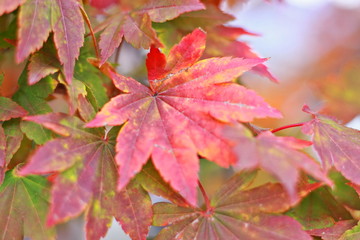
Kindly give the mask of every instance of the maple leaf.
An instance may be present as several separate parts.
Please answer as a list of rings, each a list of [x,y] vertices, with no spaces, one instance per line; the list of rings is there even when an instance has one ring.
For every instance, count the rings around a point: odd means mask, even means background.
[[[122,1],[123,9],[108,18],[101,26],[105,30],[101,33],[99,44],[101,51],[101,64],[105,63],[107,59],[111,56],[116,48],[119,47],[123,37],[136,48],[142,47],[148,49],[152,44],[158,46],[162,45],[157,38],[156,34],[151,25],[152,22],[163,22],[175,18],[183,13],[197,10],[205,8],[198,0],[175,0],[171,1],[165,0],[146,0],[141,6],[133,1]]]
[[[61,74],[57,78],[60,83],[64,84],[67,90],[69,107],[69,111],[72,116],[78,108],[79,111],[79,106],[78,95],[87,95],[91,96],[93,100],[92,102],[97,109],[101,107],[108,99],[102,80],[97,75],[98,70],[88,63],[87,58],[91,55],[89,51],[82,50],[81,54],[75,66],[74,79],[71,85],[67,84],[63,79]],[[56,72],[60,71],[60,67],[61,65],[56,56],[56,51],[55,47],[51,41],[48,41],[41,50],[32,55],[28,67],[28,79],[29,85],[33,85],[45,77]]]
[[[0,97],[0,121],[6,121],[12,118],[18,118],[27,115],[27,111],[25,110],[15,102],[8,98],[2,97]]]
[[[51,44],[45,44],[45,46],[38,52],[32,55],[28,67],[28,79],[29,85],[33,85],[39,81],[43,78],[49,75],[60,71],[60,64],[56,58],[55,47],[52,47]],[[61,74],[58,78],[58,81],[63,84],[66,88],[68,96],[67,100],[68,100],[69,111],[70,115],[73,115],[79,107],[78,95],[86,96],[87,94],[86,86],[80,81],[73,77],[72,84],[69,84],[62,79]]]
[[[47,240],[54,239],[54,230],[50,228],[45,227],[45,220],[48,207],[49,185],[45,178],[40,176],[35,176],[21,177],[16,174],[16,170],[11,170],[6,173],[4,182],[0,187],[0,239],[4,240],[11,239],[19,239],[30,238],[34,240]]]
[[[233,58],[215,58],[205,60],[195,63],[201,55],[205,46],[206,35],[203,31],[196,29],[171,50],[167,58],[156,48],[151,49],[147,60],[148,76],[151,87],[146,87],[133,79],[116,74],[109,66],[105,66],[101,69],[112,79],[116,87],[125,93],[111,99],[87,126],[92,127],[108,125],[112,126],[124,124],[117,138],[116,159],[119,166],[119,189],[123,188],[129,181],[142,167],[151,155],[154,164],[164,179],[169,182],[174,189],[178,191],[193,205],[196,201],[197,172],[199,168],[197,153],[223,167],[227,167],[235,161],[230,146],[221,134],[224,122],[239,121],[251,121],[257,117],[281,117],[280,113],[271,107],[260,97],[254,92],[232,82],[233,79],[263,60],[252,60]]]
[[[19,17],[18,42],[16,56],[17,62],[21,62],[32,53],[41,48],[52,30],[53,34],[53,38],[56,46],[59,59],[64,66],[65,77],[68,83],[71,83],[74,69],[75,61],[79,55],[79,48],[83,45],[85,29],[83,19],[79,8],[80,6],[77,0],[26,0],[20,8]]]
[[[327,187],[322,187],[312,192],[304,199],[294,208],[290,210],[287,214],[295,219],[300,222],[305,229],[317,229],[331,227],[335,223],[342,220],[348,220],[353,219],[351,215],[348,210],[344,207],[342,203],[337,200],[332,193],[331,189]]]
[[[327,177],[321,169],[320,165],[317,163],[306,154],[299,151],[301,149],[309,146],[313,143],[303,140],[297,139],[293,137],[277,137],[269,131],[264,131],[253,137],[252,132],[239,124],[226,130],[227,135],[236,142],[234,150],[238,158],[238,162],[235,165],[239,170],[250,169],[261,167],[276,176],[288,192],[293,203],[299,200],[296,191],[296,185],[300,176],[300,170],[303,170],[314,177],[332,186],[332,182]]]
[[[242,28],[226,26],[222,25],[234,19],[234,17],[221,11],[218,7],[212,4],[207,4],[205,9],[203,10],[186,13],[169,22],[159,24],[155,26],[162,43],[164,43],[166,48],[172,46],[184,35],[198,27],[204,28],[208,34],[206,47],[203,58],[229,56],[247,58],[259,58],[258,54],[255,54],[247,43],[237,40],[240,36],[247,35],[258,36],[256,34],[249,32]],[[272,75],[264,64],[258,64],[252,68],[252,71],[260,75],[268,78],[275,83],[279,81]]]
[[[10,160],[15,150],[16,151],[20,145],[22,137],[15,140],[20,140],[17,145],[12,142],[7,143],[7,135],[6,137],[3,126],[7,123],[3,123],[0,127],[0,184],[3,182],[6,166]],[[7,121],[12,118],[18,118],[27,115],[27,111],[20,106],[15,102],[8,98],[0,97],[0,121]]]
[[[339,171],[348,179],[357,184],[360,184],[360,131],[340,125],[335,121],[329,118],[314,112],[306,105],[303,108],[304,111],[312,115],[314,119],[304,125],[302,129],[305,134],[312,135],[313,144],[315,149],[319,155],[323,166],[325,170],[329,170],[333,166]]]
[[[246,174],[240,173],[232,177],[215,195],[211,200],[210,205],[204,209],[191,207],[181,207],[168,203],[157,203],[153,206],[154,212],[153,225],[158,226],[166,226],[155,239],[160,240],[180,239],[185,240],[220,239],[218,240],[241,239],[271,239],[276,240],[291,239],[312,239],[309,235],[301,229],[301,225],[293,219],[287,216],[277,216],[269,213],[278,213],[287,210],[290,206],[290,202],[285,191],[280,184],[267,184],[248,190],[245,189],[247,184],[252,178],[251,174]]]
[[[37,150],[30,159],[29,163],[18,172],[22,175],[35,174],[43,174],[53,172],[61,172],[54,180],[51,195],[51,205],[47,220],[47,225],[53,225],[64,221],[79,214],[86,209],[86,231],[87,239],[99,239],[105,235],[112,221],[113,216],[121,223],[124,230],[134,239],[139,240],[146,239],[152,216],[151,203],[149,196],[139,184],[132,182],[120,192],[116,192],[117,168],[114,159],[114,139],[117,133],[115,127],[104,137],[104,129],[83,129],[84,123],[78,118],[59,113],[52,113],[44,115],[30,116],[24,120],[33,121],[42,125],[65,137],[51,140]],[[84,110],[82,115],[88,118],[93,114],[83,114],[89,110]]]
[[[341,221],[337,222],[332,226],[327,228],[315,229],[307,231],[310,234],[314,236],[318,236],[322,238],[320,239],[327,240],[343,240],[350,239],[342,237],[345,231],[346,231],[352,228],[356,225],[356,221],[354,220],[344,220],[346,221]],[[356,238],[349,238],[354,240]]]
[[[14,154],[20,147],[23,136],[22,132],[21,132],[18,119],[14,120],[12,120],[4,122],[0,127],[0,186],[3,181],[5,175],[5,171],[8,165]]]

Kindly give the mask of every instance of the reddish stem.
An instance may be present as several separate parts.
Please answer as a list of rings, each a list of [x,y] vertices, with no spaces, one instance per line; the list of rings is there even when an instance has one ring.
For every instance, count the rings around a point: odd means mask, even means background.
[[[92,28],[90,20],[87,15],[85,10],[84,10],[82,6],[80,6],[80,10],[83,16],[83,18],[85,21],[90,31],[90,34],[92,38],[95,51],[96,56],[99,60],[100,58],[100,56],[98,47],[95,35],[94,34],[93,28]]]
[[[199,180],[198,181],[198,186],[201,191],[203,197],[206,205],[206,210],[208,210],[212,209],[208,195],[207,195],[205,190],[203,186]]]
[[[271,130],[272,134],[273,133],[286,129],[296,127],[302,126],[307,122],[304,122],[300,123],[292,124],[284,126]]]

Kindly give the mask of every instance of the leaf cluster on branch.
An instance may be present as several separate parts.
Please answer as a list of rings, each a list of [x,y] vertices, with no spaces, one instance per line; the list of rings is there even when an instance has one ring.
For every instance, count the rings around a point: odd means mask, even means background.
[[[313,111],[306,104],[302,110],[310,115],[309,121],[274,129],[263,128],[252,123],[256,118],[282,118],[282,114],[254,91],[246,88],[235,80],[248,70],[278,82],[264,64],[266,59],[260,57],[244,42],[237,39],[243,35],[256,35],[242,28],[226,25],[235,17],[219,9],[221,4],[235,5],[246,1],[182,0],[94,0],[81,2],[76,0],[0,0],[0,19],[7,25],[0,33],[0,52],[11,52],[14,60],[23,66],[16,91],[12,94],[0,93],[0,240],[17,239],[47,240],[56,238],[56,226],[84,213],[86,240],[96,240],[105,237],[114,217],[132,240],[146,240],[151,225],[164,227],[155,238],[159,240],[182,239],[186,240],[239,239],[307,240],[316,237],[323,239],[360,239],[360,229],[356,222],[360,205],[360,132],[342,125],[332,118]],[[119,74],[109,59],[117,61],[123,40],[137,48],[149,49],[146,59],[147,81]],[[200,161],[210,161],[223,168],[232,168],[232,175],[210,198],[199,180]],[[311,141],[288,136],[277,136],[279,130],[300,126],[304,134],[310,136]],[[272,180],[259,184],[257,180],[261,171],[266,171]],[[150,194],[159,196],[169,201],[152,204]],[[311,148],[318,154],[319,163],[304,150]]]

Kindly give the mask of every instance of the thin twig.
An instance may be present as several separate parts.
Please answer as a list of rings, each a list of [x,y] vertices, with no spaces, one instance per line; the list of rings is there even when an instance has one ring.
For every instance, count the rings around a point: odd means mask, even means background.
[[[210,202],[209,197],[208,197],[204,188],[199,180],[198,181],[198,186],[201,191],[202,194],[206,205],[206,210],[210,210],[212,208]]]
[[[94,33],[90,20],[87,15],[85,10],[84,10],[82,6],[80,6],[80,10],[85,21],[90,31],[90,34],[92,38],[95,51],[96,56],[99,60],[100,58],[100,56],[98,47],[95,35],[94,34]]]
[[[302,126],[307,122],[304,122],[300,123],[292,124],[284,126],[271,130],[272,134],[273,133],[286,129],[296,127]]]

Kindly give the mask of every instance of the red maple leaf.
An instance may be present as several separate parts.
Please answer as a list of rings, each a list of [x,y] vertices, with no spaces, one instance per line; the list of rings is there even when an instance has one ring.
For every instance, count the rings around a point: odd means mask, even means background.
[[[316,150],[320,157],[323,166],[327,171],[333,166],[347,178],[356,184],[360,185],[360,177],[359,173],[360,169],[360,131],[340,125],[335,121],[327,117],[312,111],[306,104],[303,108],[303,111],[313,115],[314,119],[304,125],[302,129],[305,134],[312,135],[315,150]]]
[[[303,140],[297,139],[293,137],[278,137],[274,135],[269,131],[264,131],[253,137],[250,131],[239,124],[235,127],[232,127],[226,130],[229,137],[233,139],[236,143],[234,150],[238,158],[238,161],[235,166],[240,170],[247,169],[253,169],[257,167],[261,167],[276,176],[280,181],[288,192],[293,203],[294,202],[298,201],[296,186],[300,176],[300,170],[302,170],[316,178],[325,182],[331,185],[332,183],[321,169],[320,165],[304,153],[299,151],[303,148],[310,146],[313,143]]]
[[[20,175],[57,173],[54,178],[51,193],[51,203],[47,218],[47,224],[51,226],[65,221],[79,214],[85,210],[86,228],[87,239],[98,239],[105,236],[113,218],[120,222],[123,228],[133,239],[140,240],[147,239],[148,227],[151,223],[152,214],[150,197],[138,182],[132,182],[119,192],[116,191],[117,167],[114,161],[115,150],[114,146],[116,131],[110,131],[105,138],[103,129],[89,129],[83,128],[84,124],[80,119],[60,113],[51,113],[44,115],[29,116],[25,119],[42,125],[65,137],[53,139],[37,149],[28,162],[19,172]],[[90,117],[89,111],[83,108],[79,111],[85,120]]]
[[[194,207],[182,207],[169,203],[157,203],[153,206],[154,212],[153,225],[166,227],[156,236],[155,240],[203,240],[207,239],[230,240],[242,239],[251,240],[265,239],[280,240],[310,240],[311,238],[306,232],[302,230],[302,226],[296,221],[290,217],[286,216],[280,216],[270,213],[279,213],[288,210],[291,206],[288,196],[280,184],[269,183],[252,189],[246,189],[249,181],[253,179],[253,175],[246,173],[238,173],[222,186],[211,200],[210,199],[204,208]],[[308,194],[312,189],[316,189],[317,186],[308,188],[309,185],[304,187],[304,191],[300,191],[304,195]]]
[[[12,118],[17,118],[22,117],[28,114],[28,112],[15,102],[12,100],[8,98],[2,97],[0,95],[0,121],[6,121]]]
[[[60,62],[64,65],[64,69],[66,80],[70,83],[72,79],[74,69],[75,61],[79,57],[80,48],[83,44],[85,31],[83,18],[81,14],[79,2],[75,0],[27,0],[21,5],[18,20],[19,29],[18,30],[18,39],[16,55],[17,62],[20,62],[27,58],[30,54],[41,48],[52,30],[54,42],[56,46],[58,55]]]
[[[258,59],[220,58],[205,59],[196,63],[205,48],[206,34],[201,30],[197,29],[190,34],[183,38],[181,42],[173,47],[167,57],[156,48],[152,48],[148,55],[147,64],[150,87],[146,87],[133,79],[116,74],[107,64],[101,69],[112,79],[116,87],[125,93],[111,99],[87,126],[92,127],[108,125],[112,126],[125,124],[122,128],[117,138],[116,155],[120,175],[118,187],[122,189],[141,168],[151,155],[154,164],[164,179],[169,182],[174,189],[179,191],[192,204],[196,203],[197,174],[199,169],[197,153],[223,167],[227,167],[235,161],[229,142],[222,136],[222,130],[226,122],[237,121],[249,122],[258,117],[281,117],[280,113],[271,107],[260,97],[254,92],[231,81],[264,60]]]
[[[4,122],[1,126],[0,124],[0,186],[3,181],[5,176],[5,171],[7,170],[7,166],[10,162],[13,156],[17,151],[20,147],[23,138],[23,134],[20,129],[19,122],[20,121],[13,120],[12,120]]]
[[[207,43],[203,58],[214,57],[230,56],[242,58],[259,58],[245,41],[238,41],[239,37],[246,35],[258,36],[257,35],[239,27],[223,26],[233,19],[235,19],[234,16],[225,13],[218,7],[212,4],[205,4],[206,9],[185,13],[173,20],[168,22],[156,25],[157,32],[162,43],[166,46],[166,50],[178,42],[181,37],[198,27],[205,29],[207,33]],[[274,82],[278,82],[278,80],[272,75],[264,64],[259,64],[250,69],[255,73],[268,78]]]
[[[101,24],[99,30],[104,29],[101,35],[99,44],[101,51],[101,62],[102,64],[111,56],[114,51],[120,44],[123,38],[137,48],[142,47],[148,49],[153,44],[160,47],[162,45],[158,39],[154,30],[151,26],[152,22],[163,22],[175,18],[183,13],[197,10],[205,8],[198,0],[174,0],[170,1],[166,0],[145,0],[141,6],[137,3],[133,1],[122,2],[122,9],[109,17],[106,21]]]

